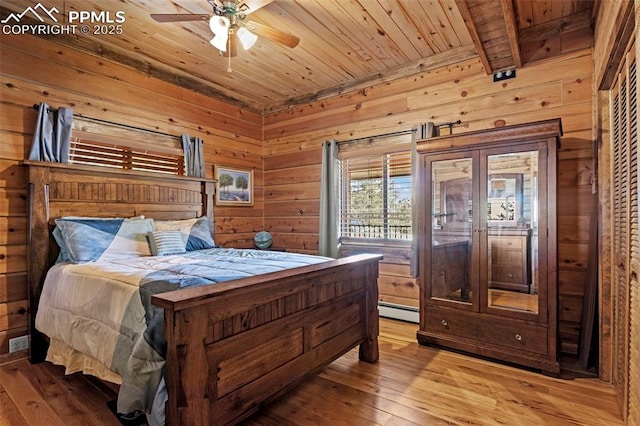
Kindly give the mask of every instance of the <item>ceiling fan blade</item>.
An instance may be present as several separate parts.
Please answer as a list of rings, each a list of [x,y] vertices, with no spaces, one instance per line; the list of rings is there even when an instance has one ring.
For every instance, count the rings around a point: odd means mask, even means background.
[[[206,14],[150,14],[151,18],[158,22],[171,22],[192,21],[196,21],[201,20],[206,21],[210,19],[210,15]]]
[[[239,10],[242,10],[247,14],[251,13],[273,2],[275,0],[243,0],[238,2],[238,6]],[[245,12],[244,10],[245,6],[249,8]]]
[[[288,47],[293,48],[297,46],[300,41],[298,37],[259,23],[254,21],[249,21],[245,23],[246,28],[257,35],[267,38],[275,42],[279,43]]]

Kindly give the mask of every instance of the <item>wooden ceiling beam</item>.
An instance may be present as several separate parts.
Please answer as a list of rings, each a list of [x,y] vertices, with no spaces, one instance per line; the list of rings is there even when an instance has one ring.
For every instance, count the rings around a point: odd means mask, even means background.
[[[456,0],[456,4],[461,15],[469,32],[478,56],[488,76],[493,73],[493,71],[476,26],[472,17],[466,0]]]
[[[289,99],[285,102],[272,105],[265,108],[264,113],[271,113],[320,100],[345,93],[359,90],[372,85],[388,82],[420,73],[426,71],[455,64],[461,62],[472,59],[476,56],[475,50],[470,46],[464,46],[453,49],[407,64],[400,66],[362,78],[350,81],[340,85],[324,89],[311,94]]]
[[[513,0],[500,0],[502,8],[510,48],[514,63],[516,68],[522,68],[522,61],[520,53],[519,40],[519,34],[513,2]]]

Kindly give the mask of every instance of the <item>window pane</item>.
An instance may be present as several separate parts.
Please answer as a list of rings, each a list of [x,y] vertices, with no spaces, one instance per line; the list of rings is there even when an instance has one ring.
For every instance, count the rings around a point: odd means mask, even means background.
[[[389,238],[394,239],[411,239],[411,224],[412,220],[411,203],[411,176],[398,176],[389,178],[387,212],[389,228]]]
[[[341,236],[351,238],[376,239],[411,239],[411,160],[409,152],[397,153],[345,159],[341,162],[342,170],[341,213]]]
[[[348,211],[347,216],[349,231],[347,236],[361,238],[382,238],[382,228],[383,192],[382,179],[378,178],[371,179],[350,180],[350,189],[348,201]]]

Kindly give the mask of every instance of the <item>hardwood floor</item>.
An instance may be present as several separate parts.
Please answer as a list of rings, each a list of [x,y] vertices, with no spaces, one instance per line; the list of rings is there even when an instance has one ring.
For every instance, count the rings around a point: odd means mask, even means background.
[[[549,378],[540,374],[444,350],[417,345],[415,335],[418,325],[381,318],[380,331],[381,359],[376,365],[358,362],[356,350],[350,352],[242,424],[249,426],[258,425],[439,425],[443,424],[486,425],[622,425],[612,387],[596,379],[581,379],[569,380]],[[116,397],[113,391],[78,374],[64,376],[62,368],[46,363],[31,366],[25,358],[0,364],[0,425],[22,426],[81,425],[116,426],[120,424],[106,406],[106,402]]]

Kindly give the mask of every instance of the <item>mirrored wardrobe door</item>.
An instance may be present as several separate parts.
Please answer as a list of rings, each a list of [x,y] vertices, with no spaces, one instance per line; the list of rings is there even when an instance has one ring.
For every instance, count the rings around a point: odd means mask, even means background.
[[[472,305],[472,293],[471,288],[473,280],[471,259],[472,253],[472,237],[474,210],[472,181],[474,167],[472,158],[455,158],[431,162],[431,200],[430,211],[432,219],[430,245],[430,298],[442,301],[452,301]]]
[[[538,255],[539,224],[538,217],[539,199],[538,194],[539,152],[535,150],[491,155],[487,155],[486,196],[486,210],[485,215],[487,234],[487,274],[486,299],[487,307],[534,314],[539,314],[538,271]]]

